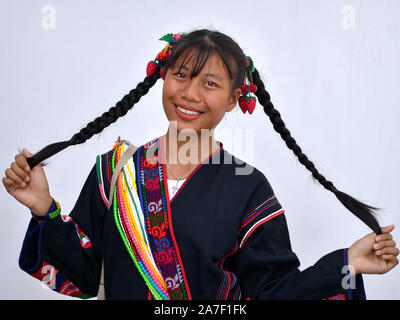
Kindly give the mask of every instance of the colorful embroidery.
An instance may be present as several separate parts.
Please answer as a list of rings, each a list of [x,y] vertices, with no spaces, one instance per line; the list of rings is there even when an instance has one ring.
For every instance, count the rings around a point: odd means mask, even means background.
[[[239,283],[235,274],[224,269],[224,265],[228,258],[236,252],[238,248],[238,244],[237,241],[234,250],[223,257],[217,262],[217,266],[223,271],[224,277],[219,287],[217,296],[215,300],[241,300],[241,292],[240,288]]]
[[[148,236],[144,228],[144,218],[139,199],[137,195],[137,188],[135,180],[135,167],[131,158],[127,162],[120,172],[114,190],[110,190],[114,193],[113,209],[115,222],[124,244],[134,264],[154,297],[158,300],[166,300],[170,299],[163,279],[154,261],[153,255],[149,248],[149,243]],[[113,155],[111,163],[114,172],[115,166],[124,151],[124,145],[115,144]]]
[[[91,298],[92,296],[88,294],[85,294],[79,289],[62,273],[53,266],[46,262],[42,262],[42,264],[38,271],[34,273],[30,273],[31,276],[41,281],[45,285],[54,291],[61,294],[79,298],[84,299]]]
[[[339,294],[328,298],[328,300],[346,300],[345,295],[343,294]]]
[[[66,223],[71,222],[74,224],[76,232],[80,241],[81,247],[86,249],[92,246],[92,243],[88,237],[78,225],[69,215],[65,215],[61,214],[62,221]]]
[[[168,192],[165,188],[164,175],[165,177],[165,169],[163,163],[163,153],[161,139],[157,138],[139,148],[138,153],[138,163],[137,161],[139,176],[138,181],[140,181],[138,188],[143,211],[146,221],[146,225],[150,244],[154,257],[155,262],[163,277],[171,299],[178,300],[191,299],[190,293],[179,252],[174,236],[170,216],[170,206]]]

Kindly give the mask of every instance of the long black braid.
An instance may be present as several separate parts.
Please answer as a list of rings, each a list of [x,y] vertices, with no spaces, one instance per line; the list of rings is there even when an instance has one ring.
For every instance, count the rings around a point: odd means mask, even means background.
[[[291,149],[298,159],[300,163],[306,167],[312,174],[313,179],[319,182],[326,189],[334,193],[338,200],[349,210],[367,225],[377,234],[381,234],[382,232],[372,210],[380,210],[380,208],[373,207],[366,204],[337,189],[332,182],[328,180],[318,172],[313,162],[309,160],[290,133],[281,117],[280,113],[275,108],[271,101],[269,93],[265,90],[265,86],[260,77],[258,70],[256,68],[253,73],[253,80],[257,87],[256,95],[260,104],[262,105],[265,113],[269,118],[276,132],[278,132],[286,144],[289,149]]]
[[[233,39],[223,33],[206,29],[199,29],[186,34],[184,38],[178,42],[166,64],[167,69],[174,66],[181,55],[195,49],[195,61],[191,77],[196,76],[203,67],[209,56],[212,52],[217,52],[223,61],[233,82],[232,89],[240,88],[246,69],[246,60],[243,51]],[[313,179],[318,181],[323,187],[334,193],[338,200],[351,212],[365,223],[377,234],[381,234],[382,232],[372,210],[380,210],[380,208],[370,206],[337,189],[334,185],[318,172],[314,165],[302,151],[290,133],[280,115],[272,103],[269,95],[256,68],[253,73],[253,79],[258,89],[255,93],[259,102],[264,108],[264,112],[269,118],[276,132],[278,132],[287,145],[294,153],[298,159],[312,174]],[[161,77],[159,71],[160,66],[157,64],[157,69],[151,76],[147,77],[125,96],[113,107],[82,129],[69,140],[51,144],[43,148],[32,157],[27,159],[31,168],[69,146],[83,143],[126,114],[155,83]],[[231,72],[231,64],[235,67],[235,72]],[[230,63],[233,58],[234,64]]]
[[[99,117],[89,123],[77,133],[73,135],[70,140],[55,143],[48,145],[35,154],[31,157],[27,159],[29,166],[32,168],[38,164],[44,165],[43,161],[70,146],[83,143],[94,135],[100,133],[105,128],[116,121],[119,118],[125,115],[149,90],[157,81],[161,77],[157,67],[156,73],[146,78],[127,94],[118,102],[106,112],[105,112]]]

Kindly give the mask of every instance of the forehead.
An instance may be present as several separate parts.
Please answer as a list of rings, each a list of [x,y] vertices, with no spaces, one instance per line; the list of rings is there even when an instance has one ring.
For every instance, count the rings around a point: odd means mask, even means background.
[[[179,57],[177,59],[174,68],[186,70],[197,75],[199,73],[206,75],[213,76],[221,80],[229,80],[229,74],[225,64],[217,52],[212,52],[208,55],[196,55],[196,50],[191,50],[184,53]]]

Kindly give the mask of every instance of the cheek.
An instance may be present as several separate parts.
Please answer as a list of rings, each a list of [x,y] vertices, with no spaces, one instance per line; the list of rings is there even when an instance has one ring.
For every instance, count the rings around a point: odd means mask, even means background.
[[[226,111],[226,99],[223,98],[219,95],[207,94],[209,95],[205,95],[205,101],[209,108],[209,111],[213,113],[216,116],[220,116],[221,118]]]
[[[167,77],[166,80],[164,82],[163,91],[163,95],[167,98],[174,96],[176,96],[182,89],[180,85],[177,81],[168,81]]]

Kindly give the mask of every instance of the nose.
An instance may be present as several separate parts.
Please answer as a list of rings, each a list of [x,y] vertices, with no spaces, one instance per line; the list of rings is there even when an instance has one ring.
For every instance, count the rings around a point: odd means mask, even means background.
[[[198,103],[200,102],[200,90],[199,85],[194,77],[188,81],[187,82],[183,88],[182,92],[181,93],[181,98],[185,98],[186,100],[191,101]]]

